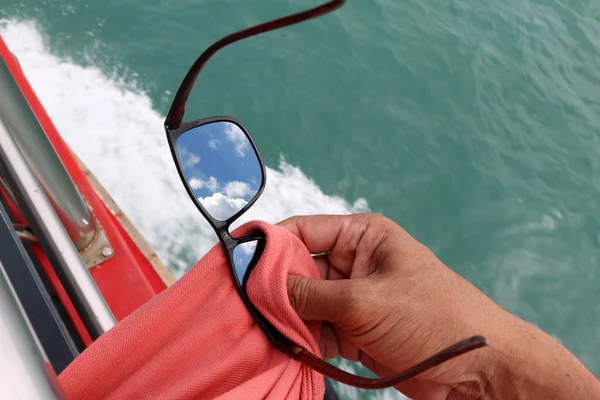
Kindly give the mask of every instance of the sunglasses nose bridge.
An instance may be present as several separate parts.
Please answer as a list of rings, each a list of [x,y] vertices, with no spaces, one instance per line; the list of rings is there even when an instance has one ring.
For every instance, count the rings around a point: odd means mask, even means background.
[[[228,226],[227,225],[223,225],[217,229],[217,233],[223,242],[223,243],[227,249],[232,251],[238,243],[238,241],[231,236],[228,230]]]

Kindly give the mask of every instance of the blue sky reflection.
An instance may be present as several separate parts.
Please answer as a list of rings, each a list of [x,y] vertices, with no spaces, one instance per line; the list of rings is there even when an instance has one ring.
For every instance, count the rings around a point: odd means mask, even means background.
[[[249,265],[253,257],[256,250],[257,245],[257,241],[250,241],[248,242],[242,243],[235,247],[233,252],[234,266],[240,284],[242,284],[245,275]]]
[[[219,220],[226,220],[246,205],[256,194],[262,182],[262,173],[259,162],[250,142],[244,133],[237,125],[230,122],[221,121],[200,126],[185,132],[178,139],[176,145],[181,165],[185,176],[195,194],[204,207],[215,218]]]

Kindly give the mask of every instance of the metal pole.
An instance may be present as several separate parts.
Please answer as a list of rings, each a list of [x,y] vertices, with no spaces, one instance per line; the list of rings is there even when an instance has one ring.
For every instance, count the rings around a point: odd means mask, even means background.
[[[63,285],[92,338],[97,338],[114,326],[116,321],[62,224],[15,142],[2,121],[0,121],[0,160],[6,174],[6,179],[19,203],[26,218],[48,257],[57,271]]]
[[[97,228],[96,220],[91,216],[85,204],[40,124],[2,58],[0,58],[0,116],[41,184],[73,242],[78,250],[83,250],[89,246],[96,236]]]
[[[5,399],[48,400],[64,398],[57,384],[55,373],[32,327],[27,318],[1,263],[0,265],[0,398]]]

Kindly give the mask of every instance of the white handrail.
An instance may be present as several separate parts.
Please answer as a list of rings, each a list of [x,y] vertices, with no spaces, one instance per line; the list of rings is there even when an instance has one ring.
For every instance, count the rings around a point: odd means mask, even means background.
[[[65,168],[19,87],[4,61],[0,57],[0,116],[45,191],[75,246],[80,251],[85,249],[96,239],[98,228],[96,221],[92,216]]]
[[[62,398],[59,388],[55,387],[56,376],[40,343],[22,307],[1,263],[0,265],[0,398],[7,399],[50,400]]]
[[[116,322],[114,317],[70,238],[42,188],[6,127],[0,119],[0,161],[6,179],[19,203],[26,218],[48,257],[57,271],[63,285],[92,338],[97,338],[114,326]]]

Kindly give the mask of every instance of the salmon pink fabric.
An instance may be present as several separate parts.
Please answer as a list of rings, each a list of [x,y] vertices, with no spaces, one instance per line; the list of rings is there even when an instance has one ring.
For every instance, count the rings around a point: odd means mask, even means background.
[[[323,399],[324,385],[322,376],[277,350],[267,338],[251,317],[235,289],[223,248],[219,243],[176,283],[120,322],[86,349],[58,378],[68,400],[122,399]],[[263,255],[249,278],[248,293],[253,303],[269,321],[289,338],[315,354],[319,354],[318,345],[319,323],[304,324],[290,305],[286,288],[286,278],[288,274],[319,277],[315,264],[303,243],[285,229],[256,220],[239,228],[232,235],[239,237],[260,230],[266,234],[266,244]]]

